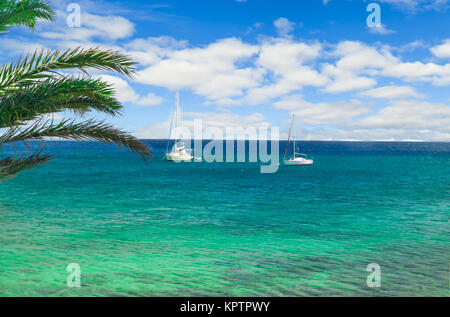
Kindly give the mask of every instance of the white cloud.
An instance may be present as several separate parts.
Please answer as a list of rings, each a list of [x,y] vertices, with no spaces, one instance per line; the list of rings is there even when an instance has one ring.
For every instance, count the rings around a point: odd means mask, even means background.
[[[162,104],[164,100],[165,99],[152,93],[148,93],[147,95],[138,99],[135,103],[136,105],[141,106],[156,106]]]
[[[433,47],[430,50],[434,56],[438,57],[439,58],[450,58],[450,39],[447,39],[443,44]]]
[[[122,103],[131,103],[135,105],[142,106],[153,106],[160,105],[164,100],[163,98],[150,93],[143,97],[139,96],[129,84],[123,79],[115,76],[107,75],[102,75],[97,77],[103,81],[110,83],[114,87],[117,99]]]
[[[387,35],[396,33],[395,31],[387,28],[386,25],[381,24],[381,25],[373,27],[369,27],[368,29],[370,33],[375,34],[383,35]]]
[[[288,39],[269,39],[262,42],[260,53],[256,62],[256,64],[269,70],[277,74],[283,74],[298,66],[302,66],[306,62],[313,60],[319,57],[323,46],[319,43],[308,44],[306,43],[293,41]]]
[[[397,101],[393,101],[389,106],[383,108],[377,113],[358,121],[354,126],[361,128],[373,128],[418,130],[434,130],[443,133],[450,133],[450,108],[448,105],[440,103],[432,103],[424,101],[401,100]]]
[[[384,99],[391,99],[411,97],[420,98],[424,98],[424,95],[417,92],[413,87],[407,86],[398,86],[392,85],[388,86],[380,87],[362,92],[358,95],[365,97]]]
[[[301,138],[312,140],[394,140],[400,141],[409,140],[426,140],[435,141],[449,140],[450,134],[450,108],[447,104],[413,100],[393,100],[386,106],[373,113],[375,104],[367,104],[358,100],[325,102],[312,103],[304,100],[302,95],[293,95],[282,99],[274,105],[277,109],[287,110],[296,115],[298,124],[298,133]]]
[[[366,89],[375,86],[377,83],[377,81],[371,78],[366,77],[356,76],[350,73],[344,74],[346,73],[342,73],[336,77],[334,82],[322,90],[325,92],[330,93],[340,93],[352,91]]]
[[[209,105],[208,112],[195,114],[184,119],[187,126],[192,125],[194,116],[204,118],[208,125],[230,126],[234,123],[268,125],[268,121],[258,112],[245,116],[222,111],[217,114],[211,110],[215,106],[274,106],[274,114],[288,117],[287,112],[296,113],[302,125],[312,125],[311,130],[305,127],[305,136],[311,139],[319,137],[323,139],[406,139],[449,140],[449,131],[443,126],[447,123],[449,105],[413,100],[406,101],[397,99],[427,97],[417,91],[415,83],[420,82],[421,91],[427,92],[431,85],[438,87],[450,86],[450,64],[435,58],[449,58],[450,39],[444,40],[441,44],[431,48],[429,56],[436,62],[427,62],[427,57],[415,61],[411,57],[407,60],[395,54],[426,46],[421,40],[394,47],[378,43],[370,44],[354,41],[344,41],[333,44],[324,42],[299,40],[290,35],[295,24],[284,18],[278,19],[275,24],[279,33],[278,37],[260,36],[257,42],[248,42],[238,38],[227,38],[203,45],[198,45],[166,36],[126,39],[134,33],[134,24],[127,19],[106,13],[102,15],[88,14],[82,29],[69,29],[64,25],[41,26],[32,41],[20,37],[0,39],[0,46],[9,53],[17,54],[36,48],[66,48],[79,46],[90,47],[99,45],[103,48],[125,51],[141,64],[137,79],[138,83],[170,89],[185,89],[193,92],[201,103]],[[133,89],[133,82],[106,74],[101,77],[114,84],[120,101],[138,106],[153,106],[163,103],[163,98],[147,92],[142,96]],[[355,96],[374,98],[369,105],[347,97],[326,94],[340,94],[354,91]],[[166,123],[160,123],[148,129],[140,129],[140,136],[151,137]],[[314,96],[315,102],[305,101],[301,93],[307,97]],[[374,88],[379,82],[389,82],[388,86]],[[166,138],[166,131],[157,137]],[[372,113],[374,109],[382,109],[376,113]],[[98,71],[94,71],[95,76],[100,76]]]
[[[106,37],[113,40],[126,38],[130,36],[135,32],[135,28],[134,24],[127,19],[119,16],[100,16],[86,13],[82,15],[82,20],[83,26],[91,29],[95,31],[98,36]]]
[[[309,140],[336,141],[334,140],[347,141],[422,141],[424,140],[437,142],[450,139],[450,133],[428,130],[389,129],[377,129],[351,128],[339,129],[320,128],[316,129],[304,129],[298,130],[302,139]]]
[[[445,86],[450,84],[450,64],[424,63],[420,61],[410,62],[403,62],[397,57],[393,56],[389,47],[385,46],[377,47],[376,45],[372,46],[363,43],[350,41],[344,41],[337,45],[331,56],[339,58],[335,64],[325,63],[322,67],[322,73],[334,79],[329,86],[325,87],[324,92],[335,93],[357,90],[368,89],[376,83],[379,76],[401,79],[410,82],[418,81],[425,82],[429,82],[436,86]]]
[[[87,41],[97,37],[102,39],[113,40],[128,38],[135,32],[135,27],[133,23],[127,19],[119,16],[103,16],[87,13],[83,13],[81,19],[81,27],[77,27],[71,28],[66,25],[59,25],[59,27],[51,26],[45,26],[44,31],[39,32],[41,37],[51,39]],[[60,12],[60,16],[64,14]]]
[[[211,128],[218,128],[225,138],[226,137],[226,128],[235,129],[244,128],[244,130],[250,128],[257,130],[260,128],[268,128],[271,126],[262,113],[254,113],[247,115],[241,115],[230,112],[201,112],[185,112],[183,115],[183,119],[179,125],[190,130],[192,137],[197,138],[202,137],[206,139],[213,137],[207,130]],[[164,139],[168,137],[169,132],[170,120],[161,122],[142,128],[136,130],[135,135],[140,138],[147,139]],[[204,134],[194,135],[194,120],[201,120]],[[251,138],[256,138],[254,134]]]
[[[359,116],[370,113],[373,108],[369,105],[357,100],[332,102],[326,102],[312,103],[304,100],[302,96],[298,95],[292,95],[294,96],[289,96],[274,104],[275,107],[279,109],[289,110],[296,115],[300,123],[308,125],[342,125],[347,124]]]
[[[370,46],[364,43],[356,41],[344,41],[337,44],[335,51],[331,54],[340,58],[336,64],[337,68],[350,71],[355,71],[367,69],[378,69],[387,68],[398,62],[400,60],[393,56],[390,51],[384,48],[378,49],[374,46]]]
[[[296,42],[289,39],[269,39],[262,42],[259,55],[255,63],[257,67],[262,69],[266,72],[266,77],[272,76],[273,80],[267,84],[263,84],[257,87],[249,89],[241,103],[251,105],[264,103],[297,90],[301,90],[305,86],[321,87],[328,83],[329,79],[307,64],[312,62],[320,56],[322,49],[322,45],[318,43],[309,44]]]
[[[446,10],[449,6],[449,0],[379,0],[382,2],[391,4],[395,6],[400,9],[405,10],[412,13],[416,12],[420,10]]]
[[[117,99],[121,102],[123,103],[136,101],[140,97],[127,82],[123,79],[115,76],[107,75],[102,75],[98,77],[99,79],[106,82],[110,84],[114,87]]]
[[[287,38],[270,38],[262,41],[259,47],[259,55],[254,61],[254,69],[259,71],[261,75],[261,79],[257,86],[244,90],[244,97],[236,98],[222,98],[209,103],[213,103],[226,106],[237,105],[257,105],[269,102],[273,99],[283,96],[291,92],[300,90],[305,86],[321,87],[328,83],[328,78],[312,68],[309,64],[319,57],[323,46],[319,43],[312,43],[310,44],[293,41]]]
[[[202,119],[204,127],[212,127],[225,128],[230,127],[234,128],[241,127],[251,127],[258,128],[269,127],[270,125],[266,120],[265,116],[260,113],[253,113],[249,115],[241,115],[233,113],[229,111],[227,112],[218,113],[210,112],[205,113],[193,112],[187,112],[183,113],[183,117],[187,118],[196,119]]]
[[[134,135],[140,139],[167,139],[169,136],[170,120],[162,122],[159,122],[142,128],[138,128],[133,134]]]
[[[237,63],[247,61],[259,52],[259,48],[257,46],[246,44],[240,40],[235,38],[220,40],[205,47],[195,48],[187,48],[167,53],[168,57],[149,67],[139,72],[136,78],[138,82],[158,86],[162,86],[171,89],[175,89],[188,88],[205,97],[211,100],[239,96],[244,95],[244,90],[258,86],[263,76],[262,70],[249,67],[238,67]]]
[[[450,140],[450,107],[446,104],[412,100],[401,100],[393,101],[387,106],[373,114],[373,106],[365,104],[357,100],[337,102],[325,102],[313,103],[305,101],[302,96],[291,96],[275,104],[277,108],[288,110],[296,115],[298,124],[297,131],[299,137],[308,140],[352,140],[417,141],[424,140],[435,141]]]
[[[394,52],[398,52],[402,53],[407,52],[412,52],[418,49],[422,48],[426,48],[429,46],[428,45],[425,41],[421,40],[414,40],[414,41],[407,43],[403,45],[397,46],[390,46],[388,45],[386,46],[390,51]]]
[[[7,50],[10,54],[19,55],[31,53],[37,50],[47,49],[48,47],[41,43],[35,42],[30,42],[25,39],[4,38],[0,38],[0,46],[2,49],[2,53],[5,53]],[[1,54],[2,56],[7,54]]]
[[[281,36],[286,36],[293,31],[296,24],[296,23],[289,21],[287,18],[281,17],[280,18],[274,21],[274,26],[276,27],[277,31],[277,33]]]
[[[382,2],[390,4],[398,8],[409,12],[414,13],[420,10],[444,10],[448,9],[449,5],[449,0],[379,0]],[[322,0],[324,6],[332,0]]]
[[[377,48],[369,46],[360,42],[350,41],[343,41],[337,45],[330,56],[339,58],[335,64],[325,63],[322,68],[324,74],[334,79],[331,84],[323,89],[324,92],[333,93],[339,93],[357,90],[367,89],[376,85],[377,82],[373,75],[383,69],[388,68],[397,63],[398,59],[393,56],[387,49],[383,48],[379,50]],[[369,77],[360,75],[365,74],[372,75]]]
[[[408,81],[419,81],[430,82],[437,86],[444,86],[449,84],[450,72],[450,64],[441,65],[433,63],[424,63],[418,61],[412,62],[398,63],[386,68],[382,71],[382,75],[389,77],[401,78]]]
[[[155,64],[165,58],[171,53],[177,50],[186,48],[188,45],[188,41],[179,41],[171,37],[167,36],[162,36],[158,37],[151,37],[144,39],[141,38],[135,39],[130,42],[125,44],[125,48],[128,54],[134,58],[140,65],[147,66]]]

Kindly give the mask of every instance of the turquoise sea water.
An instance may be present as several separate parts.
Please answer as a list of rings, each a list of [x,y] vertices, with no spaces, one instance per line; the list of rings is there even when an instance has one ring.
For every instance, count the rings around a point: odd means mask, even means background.
[[[316,163],[309,167],[281,167],[277,174],[260,174],[258,163],[172,163],[160,160],[165,148],[164,141],[148,141],[154,150],[154,159],[145,163],[115,148],[94,143],[53,142],[47,147],[57,153],[57,159],[40,168],[25,172],[13,179],[0,183],[0,295],[5,296],[449,296],[450,239],[450,143],[362,143],[304,142],[302,150],[313,155]],[[66,284],[68,263],[78,263],[81,267],[81,288],[69,288]],[[366,284],[368,263],[381,265],[381,288],[369,288]]]

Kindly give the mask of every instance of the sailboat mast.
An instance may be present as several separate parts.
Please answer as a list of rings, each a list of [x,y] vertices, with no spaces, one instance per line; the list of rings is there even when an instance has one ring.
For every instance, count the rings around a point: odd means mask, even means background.
[[[176,130],[178,127],[179,107],[179,92],[177,89],[176,94],[176,104],[175,121],[175,134],[176,132],[175,140],[175,145],[178,142],[177,137],[177,130]]]
[[[284,155],[284,159],[285,159],[287,154],[290,141],[293,125],[293,121],[291,121],[291,125],[290,128],[287,142]]]
[[[293,121],[292,119],[293,125],[293,157],[295,160],[296,156],[296,136],[295,132],[296,134],[295,127],[295,114],[293,114]]]
[[[168,141],[166,149],[166,154],[168,153],[169,147],[170,142],[172,138],[172,132],[174,117],[174,112],[172,112],[172,114],[169,128],[169,132]]]

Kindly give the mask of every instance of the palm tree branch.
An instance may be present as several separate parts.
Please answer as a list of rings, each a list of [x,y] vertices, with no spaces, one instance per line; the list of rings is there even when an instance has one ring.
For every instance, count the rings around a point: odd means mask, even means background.
[[[96,48],[86,49],[78,47],[64,51],[36,51],[0,67],[0,147],[4,144],[14,145],[29,140],[43,140],[54,137],[77,140],[92,140],[108,143],[114,143],[120,147],[136,153],[144,158],[151,155],[150,150],[146,145],[131,135],[103,122],[91,120],[79,123],[67,120],[57,123],[50,120],[44,121],[44,115],[69,110],[77,114],[82,114],[94,110],[113,115],[119,114],[122,107],[116,99],[112,87],[103,82],[85,77],[70,77],[60,72],[64,70],[80,71],[86,74],[88,69],[95,69],[103,71],[112,71],[132,78],[136,70],[136,63],[128,56],[119,52]],[[34,28],[38,20],[54,20],[56,15],[46,0],[0,0],[0,35],[7,34],[13,26],[22,26]],[[0,179],[12,176],[21,171],[43,163],[51,159],[52,155],[42,153],[42,149],[30,154],[27,150],[18,157],[14,155],[0,160]]]
[[[16,63],[12,62],[0,68],[0,96],[7,87],[18,87],[35,83],[40,80],[58,75],[57,71],[65,69],[78,69],[86,73],[86,68],[92,68],[105,71],[114,71],[126,76],[132,77],[136,69],[136,63],[128,56],[119,52],[108,50],[101,50],[97,48],[84,49],[80,47],[73,49],[69,49],[64,52],[58,50],[54,51],[36,51],[32,54],[19,59]]]
[[[106,113],[112,115],[120,114],[122,107],[114,96],[114,91],[110,85],[100,80],[86,78],[64,77],[52,78],[42,81],[37,85],[31,85],[20,89],[14,88],[5,90],[3,98],[0,98],[0,128],[11,126],[16,124],[20,124],[28,120],[32,120],[44,114],[60,112],[66,110],[70,110],[78,114],[83,114],[89,111],[94,110]]]
[[[0,143],[4,144],[28,140],[39,140],[52,137],[75,140],[80,140],[97,141],[105,143],[113,143],[123,149],[136,153],[145,159],[151,155],[149,148],[146,145],[130,134],[120,130],[107,123],[91,120],[86,121],[79,123],[67,120],[57,123],[50,120],[43,122],[40,120],[23,129],[17,128],[12,128],[0,137]]]
[[[19,157],[8,157],[4,159],[0,160],[0,180],[2,179],[11,177],[20,172],[27,169],[33,168],[50,160],[54,156],[50,154],[43,154],[41,149],[30,155],[23,154]]]
[[[6,0],[0,0],[0,35],[7,34],[10,29],[14,26],[19,25],[25,26],[33,29],[37,20],[42,19],[52,21],[55,19],[55,12],[52,10],[47,1],[41,0],[24,0],[20,1]]]

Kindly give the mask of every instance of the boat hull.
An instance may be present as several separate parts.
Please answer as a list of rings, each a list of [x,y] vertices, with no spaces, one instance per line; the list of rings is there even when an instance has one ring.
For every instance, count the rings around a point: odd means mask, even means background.
[[[189,155],[174,155],[168,154],[166,155],[166,159],[167,161],[180,162],[186,162],[191,161],[193,160],[193,156]]]
[[[285,160],[284,163],[285,165],[290,166],[300,166],[313,165],[314,163],[314,161],[312,160],[301,158],[294,158],[296,159]]]

